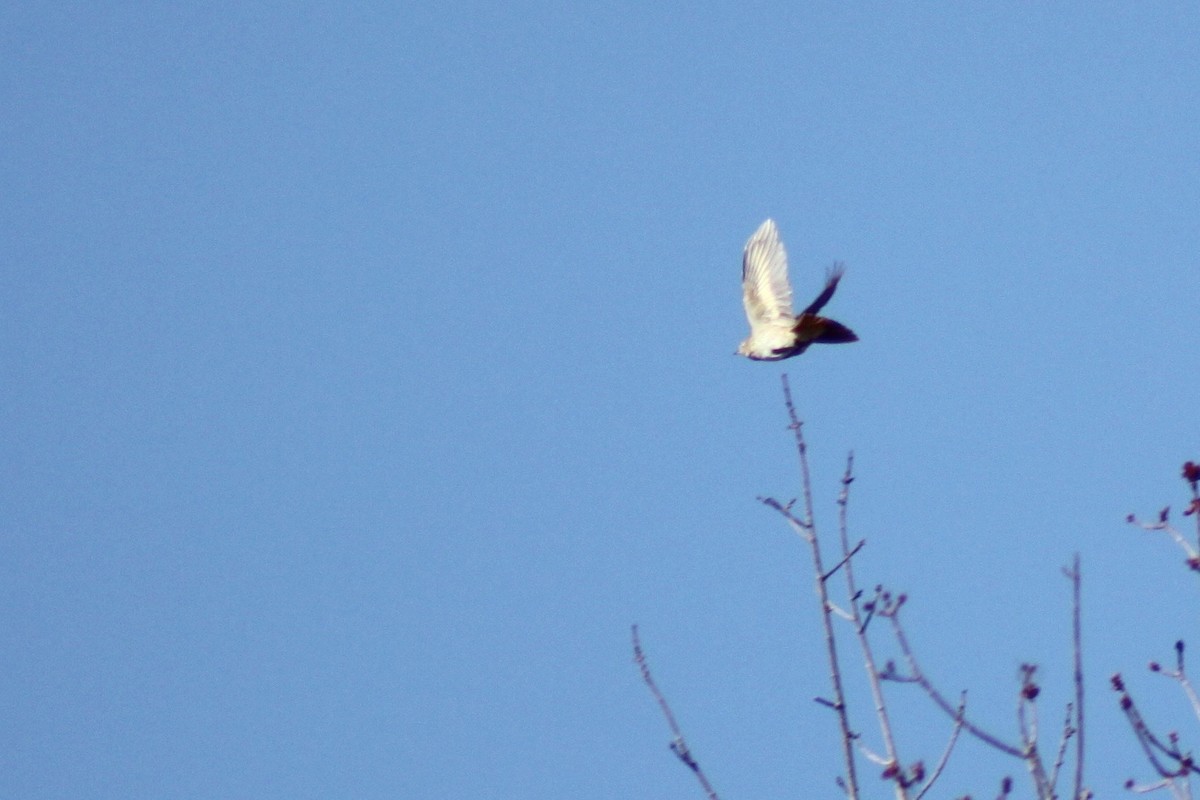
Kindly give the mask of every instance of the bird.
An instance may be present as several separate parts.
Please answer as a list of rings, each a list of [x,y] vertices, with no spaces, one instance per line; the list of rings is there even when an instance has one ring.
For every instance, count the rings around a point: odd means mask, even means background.
[[[753,360],[776,361],[799,355],[814,343],[831,344],[857,342],[859,337],[847,326],[817,314],[832,297],[844,273],[844,265],[837,262],[827,274],[824,289],[798,316],[792,312],[792,291],[788,278],[786,252],[774,221],[767,218],[748,240],[744,248],[742,277],[744,306],[751,333],[740,345],[735,353]]]

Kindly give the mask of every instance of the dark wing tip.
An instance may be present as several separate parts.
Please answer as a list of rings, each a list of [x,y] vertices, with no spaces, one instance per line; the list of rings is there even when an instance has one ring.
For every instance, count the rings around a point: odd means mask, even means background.
[[[815,314],[821,310],[831,299],[845,271],[845,264],[841,262],[835,262],[832,268],[827,272],[825,286],[819,296],[801,313]]]

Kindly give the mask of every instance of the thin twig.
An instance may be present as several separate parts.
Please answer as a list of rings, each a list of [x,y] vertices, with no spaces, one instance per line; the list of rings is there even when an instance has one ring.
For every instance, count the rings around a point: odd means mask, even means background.
[[[1180,685],[1189,701],[1195,715],[1200,720],[1200,699],[1185,670],[1184,660],[1185,644],[1180,640],[1175,644],[1177,665],[1175,670],[1164,670],[1156,664],[1152,666],[1152,670],[1160,672],[1164,675],[1177,681]]]
[[[1191,461],[1186,461],[1182,469],[1182,477],[1189,486],[1192,494],[1191,502],[1188,508],[1184,513],[1195,517],[1197,546],[1200,547],[1200,466]]]
[[[839,663],[832,621],[832,611],[827,589],[818,538],[815,534],[812,494],[806,446],[802,431],[802,424],[796,412],[787,375],[781,375],[783,391],[790,429],[794,432],[801,471],[805,510],[804,526],[812,535],[807,540],[810,546],[830,669],[835,708],[840,728],[846,773],[846,792],[850,800],[858,800],[859,792],[854,752],[854,742],[857,737],[851,728]]]
[[[898,751],[881,685],[880,675],[863,619],[859,600],[862,595],[856,584],[852,559],[864,544],[860,541],[855,547],[850,547],[848,520],[849,488],[853,480],[853,452],[848,455],[838,500],[839,510],[839,538],[843,556],[841,561],[850,602],[850,613],[860,648],[880,730],[890,765],[900,766]],[[903,770],[896,769],[895,791],[898,798],[907,798],[907,786],[903,779]]]
[[[1190,798],[1190,794],[1182,794],[1176,782],[1172,779],[1166,778],[1151,784],[1136,784],[1131,781],[1126,783],[1126,788],[1130,791],[1136,794],[1149,794],[1164,789],[1168,789],[1176,800],[1184,800],[1184,798]]]
[[[894,634],[909,667],[912,681],[918,684],[934,702],[938,706],[953,719],[957,716],[956,708],[947,701],[921,670],[899,620],[899,609],[902,603],[898,601],[895,606],[887,609],[878,609],[877,612],[888,618],[892,623]],[[1025,755],[1020,748],[1006,743],[974,724],[964,714],[962,721],[963,728],[978,739],[1000,751],[1016,758],[1024,759]],[[885,673],[888,679],[892,679],[890,674]]]
[[[672,751],[695,775],[710,800],[720,800],[709,782],[699,764],[691,754],[680,728],[666,700],[653,679],[641,643],[636,623],[632,628],[632,636],[634,659],[640,670],[642,677],[658,704],[667,722],[673,737],[670,747]]]
[[[1153,733],[1138,709],[1126,687],[1120,673],[1111,676],[1111,686],[1120,694],[1120,706],[1146,758],[1162,780],[1155,783],[1138,785],[1128,780],[1125,788],[1137,793],[1144,793],[1167,787],[1174,797],[1184,800],[1191,799],[1190,775],[1200,773],[1192,753],[1180,749],[1178,733],[1172,731],[1167,734],[1165,742]],[[1188,460],[1182,467],[1182,478],[1190,486],[1191,500],[1182,515],[1196,517],[1196,546],[1192,545],[1169,521],[1170,508],[1166,507],[1159,512],[1157,521],[1152,523],[1141,522],[1134,514],[1127,515],[1127,521],[1148,531],[1163,531],[1186,553],[1188,568],[1200,573],[1200,465]],[[1176,670],[1165,670],[1157,663],[1151,663],[1150,671],[1162,673],[1178,682],[1187,697],[1195,715],[1200,716],[1200,700],[1186,672],[1184,660],[1184,641],[1176,641]]]
[[[876,753],[872,750],[864,743],[859,739],[857,745],[859,750],[867,760],[876,765],[882,767],[888,767],[892,765],[891,760],[886,756]]]
[[[1084,677],[1082,658],[1081,588],[1082,578],[1080,557],[1078,552],[1074,554],[1073,564],[1069,574],[1072,585],[1072,643],[1074,667],[1073,674],[1073,681],[1075,689],[1075,714],[1076,761],[1072,799],[1077,800],[1084,795],[1085,732]]]
[[[1153,523],[1145,522],[1131,514],[1127,516],[1127,522],[1149,532],[1161,531],[1167,534],[1185,553],[1187,557],[1186,563],[1194,570],[1200,569],[1200,551],[1177,529],[1168,522],[1168,509],[1163,509],[1159,516],[1159,520]],[[1200,537],[1200,517],[1197,521],[1198,529],[1198,537]]]
[[[802,485],[805,502],[804,506],[806,515],[804,522],[806,528],[810,530],[814,527],[814,507],[812,499],[811,483],[807,458],[807,447],[802,432],[802,423],[796,412],[791,393],[788,375],[784,372],[781,376],[786,409],[789,417],[789,428],[794,431],[802,475]]]
[[[1132,729],[1138,742],[1151,765],[1161,777],[1174,778],[1192,772],[1200,774],[1200,769],[1193,764],[1190,757],[1183,753],[1179,748],[1173,737],[1170,743],[1165,743],[1152,732],[1142,716],[1128,691],[1120,674],[1115,674],[1111,680],[1112,687],[1120,694],[1120,707]],[[1159,753],[1178,764],[1179,768],[1171,768],[1163,764],[1158,757]]]
[[[824,575],[822,576],[824,580],[828,580],[836,574],[839,569],[848,564],[851,558],[859,552],[866,544],[866,540],[860,540],[847,554]]]
[[[921,789],[914,800],[921,800],[932,787],[943,771],[946,766],[963,727],[963,718],[965,713],[966,699],[967,693],[963,691],[957,711],[955,723],[945,749],[942,755],[926,783]]]
[[[1045,767],[1038,748],[1039,734],[1039,718],[1036,700],[1039,690],[1034,678],[1037,669],[1034,665],[1024,664],[1021,668],[1022,678],[1017,710],[1019,727],[1024,753],[1024,759],[1039,798],[1050,798],[1054,796],[1053,786],[1046,775]],[[1027,720],[1026,714],[1027,707],[1032,720]]]
[[[1194,714],[1200,718],[1200,697],[1198,697],[1193,685],[1186,675],[1181,675],[1179,680],[1192,706]]]
[[[777,511],[785,518],[796,533],[807,542],[811,543],[813,534],[806,526],[804,521],[792,514],[791,510],[791,504],[782,504],[774,498],[761,496],[756,498],[765,505]]]
[[[1059,744],[1049,781],[1051,787],[1056,786],[1062,767],[1065,762],[1067,748],[1076,731],[1073,725],[1075,711],[1073,703],[1067,703],[1066,712]],[[1080,793],[1076,791],[1071,797],[1078,798]]]

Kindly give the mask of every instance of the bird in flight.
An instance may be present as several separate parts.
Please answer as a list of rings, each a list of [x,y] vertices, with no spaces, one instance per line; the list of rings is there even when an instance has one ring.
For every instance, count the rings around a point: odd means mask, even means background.
[[[774,221],[768,218],[746,242],[743,260],[743,301],[751,333],[739,346],[737,353],[754,360],[780,360],[801,354],[813,343],[846,343],[858,341],[857,334],[840,323],[817,314],[831,298],[844,272],[844,266],[836,263],[827,276],[824,288],[814,301],[796,316],[792,310],[792,292],[787,273],[787,256]]]

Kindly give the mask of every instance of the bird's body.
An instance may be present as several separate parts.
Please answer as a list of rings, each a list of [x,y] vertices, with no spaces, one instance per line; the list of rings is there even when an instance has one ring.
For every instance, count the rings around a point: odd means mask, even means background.
[[[813,343],[844,343],[857,341],[858,337],[847,327],[833,320],[819,316],[817,312],[830,300],[844,272],[841,264],[836,264],[827,276],[825,287],[815,300],[798,315],[792,313],[792,292],[787,273],[787,256],[774,221],[768,218],[746,242],[743,261],[743,302],[751,330],[749,337],[740,344],[737,353],[754,360],[780,360],[801,354]]]

